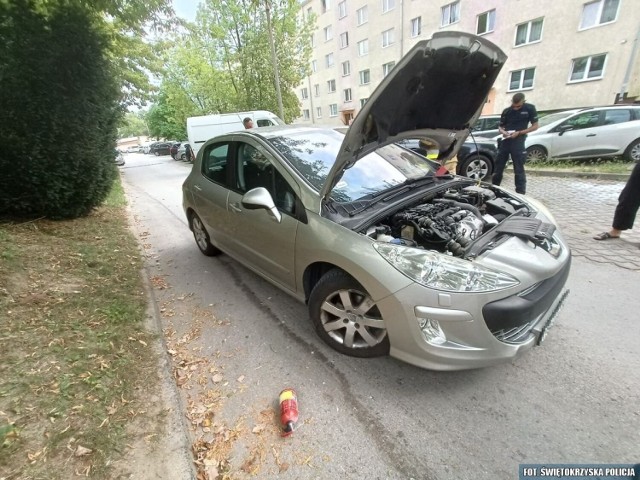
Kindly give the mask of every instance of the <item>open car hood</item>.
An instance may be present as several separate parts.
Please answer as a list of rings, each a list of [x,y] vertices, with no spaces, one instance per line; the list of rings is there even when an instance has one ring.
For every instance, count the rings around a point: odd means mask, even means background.
[[[479,117],[486,98],[507,57],[498,47],[481,37],[461,32],[441,32],[433,34],[433,39],[420,41],[408,52],[378,86],[360,111],[347,131],[334,164],[321,191],[321,197],[326,200],[346,169],[350,167],[360,158],[384,145],[408,138],[424,138],[436,145],[439,152],[439,159],[451,158],[455,155],[469,133],[469,126]]]

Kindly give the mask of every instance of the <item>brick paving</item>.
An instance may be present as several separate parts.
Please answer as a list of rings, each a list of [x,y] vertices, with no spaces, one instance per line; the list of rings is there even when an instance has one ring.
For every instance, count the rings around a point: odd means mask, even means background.
[[[619,193],[625,185],[625,181],[617,181],[593,179],[548,177],[527,175],[527,190],[528,194],[544,203],[555,217],[572,250],[573,257],[583,257],[595,262],[612,264],[625,269],[640,271],[640,215],[637,220],[633,230],[623,232],[621,239],[602,241],[596,241],[592,237],[596,234],[610,229]],[[514,189],[513,174],[506,173],[502,185],[507,188]]]

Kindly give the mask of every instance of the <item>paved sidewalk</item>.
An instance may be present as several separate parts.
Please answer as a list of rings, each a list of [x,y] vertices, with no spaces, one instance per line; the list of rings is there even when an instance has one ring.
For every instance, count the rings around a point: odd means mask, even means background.
[[[619,194],[625,184],[624,180],[620,181],[571,177],[543,176],[527,173],[527,193],[548,206],[558,222],[565,237],[571,246],[574,257],[583,257],[595,262],[612,264],[625,269],[640,271],[640,224],[636,223],[634,230],[623,232],[621,240],[596,241],[592,237],[596,234],[610,229]],[[514,189],[513,174],[507,171],[502,185],[507,188]]]

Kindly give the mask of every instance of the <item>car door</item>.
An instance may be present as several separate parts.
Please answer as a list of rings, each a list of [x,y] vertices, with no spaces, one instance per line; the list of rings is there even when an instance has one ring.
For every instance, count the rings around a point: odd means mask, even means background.
[[[229,192],[231,170],[228,166],[231,153],[231,141],[221,141],[204,147],[200,173],[193,182],[191,190],[196,212],[203,222],[211,238],[212,243],[223,251],[227,251],[232,240],[229,222],[229,214],[227,210],[227,200]]]
[[[640,135],[640,122],[634,120],[632,109],[622,108],[603,109],[603,124],[598,130],[598,134],[600,138],[600,143],[603,149],[602,154],[609,155],[618,154],[622,154],[628,145],[636,138]]]
[[[302,206],[299,200],[299,188],[286,171],[269,152],[257,142],[251,140],[235,141],[234,156],[234,166],[235,184],[228,197],[228,210],[233,238],[232,255],[251,268],[291,291],[296,290],[294,270],[296,236],[299,223],[298,219]],[[242,198],[245,193],[257,187],[264,187],[269,191],[282,217],[280,223],[265,209],[246,209],[242,204]]]
[[[602,112],[598,110],[589,110],[591,111],[582,112],[572,116],[553,129],[551,133],[549,156],[555,158],[578,157],[591,157],[597,152],[602,150],[601,137],[598,135],[600,131]]]

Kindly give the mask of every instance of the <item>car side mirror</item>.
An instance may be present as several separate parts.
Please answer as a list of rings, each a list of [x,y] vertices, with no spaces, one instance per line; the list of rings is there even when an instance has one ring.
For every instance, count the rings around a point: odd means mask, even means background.
[[[267,189],[263,187],[257,187],[247,192],[242,198],[241,204],[248,210],[266,209],[271,216],[279,223],[281,222],[282,215],[276,207],[272,197]]]
[[[565,132],[569,131],[574,130],[574,126],[568,125],[563,125],[565,126],[561,126],[557,127],[557,131],[559,134],[559,136],[562,136]]]

